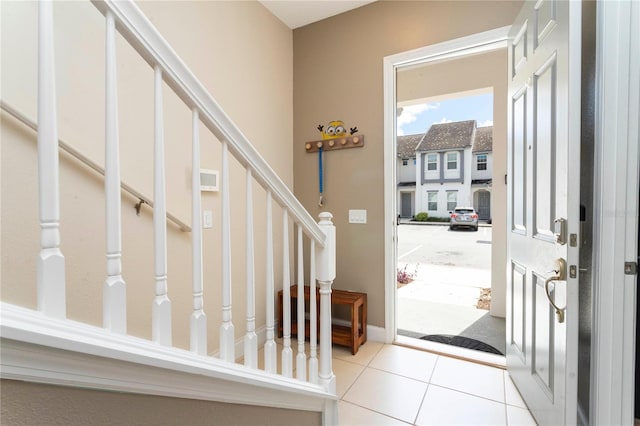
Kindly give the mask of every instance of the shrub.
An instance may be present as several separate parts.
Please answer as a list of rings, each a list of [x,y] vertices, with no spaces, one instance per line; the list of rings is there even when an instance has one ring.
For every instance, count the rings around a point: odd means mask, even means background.
[[[415,215],[415,219],[416,221],[425,222],[429,219],[428,213],[424,212],[420,212]]]
[[[430,217],[426,220],[429,222],[449,222],[451,218],[447,217]]]

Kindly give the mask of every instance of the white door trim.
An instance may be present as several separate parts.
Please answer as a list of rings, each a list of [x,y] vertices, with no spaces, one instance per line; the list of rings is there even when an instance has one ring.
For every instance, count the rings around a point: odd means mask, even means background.
[[[636,295],[637,276],[624,274],[624,262],[637,262],[639,152],[640,82],[640,54],[637,47],[640,43],[640,4],[636,2],[616,2],[598,2],[597,19],[595,158],[594,199],[593,316],[592,340],[590,424],[633,424],[634,398]]]
[[[507,37],[510,26],[492,30],[396,54],[385,57],[383,61],[384,91],[384,192],[385,224],[384,228],[385,242],[385,342],[390,343],[395,340],[397,330],[396,321],[397,317],[396,290],[396,270],[397,266],[396,251],[396,245],[397,191],[394,183],[396,174],[395,166],[396,152],[396,70],[402,67],[447,59],[452,59],[472,54],[483,53],[507,47]]]

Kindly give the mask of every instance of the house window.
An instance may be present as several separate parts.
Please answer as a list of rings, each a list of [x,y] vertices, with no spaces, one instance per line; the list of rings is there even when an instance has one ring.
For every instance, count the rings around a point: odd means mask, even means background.
[[[413,158],[413,165],[416,165],[416,158]]]
[[[402,159],[402,164],[403,166],[407,166],[408,164],[408,159]]]
[[[438,207],[437,204],[438,192],[432,191],[434,192],[429,191],[431,192],[428,192],[428,211],[437,211]]]
[[[456,210],[455,209],[457,205],[457,191],[447,191],[447,210],[450,211]]]
[[[483,170],[487,170],[487,155],[485,154],[481,154],[477,155],[477,170],[479,171]]]
[[[447,153],[447,170],[456,170],[458,167],[458,154],[455,152],[450,152],[452,153]]]
[[[428,154],[427,157],[427,170],[430,171],[436,171],[437,169],[437,154]]]

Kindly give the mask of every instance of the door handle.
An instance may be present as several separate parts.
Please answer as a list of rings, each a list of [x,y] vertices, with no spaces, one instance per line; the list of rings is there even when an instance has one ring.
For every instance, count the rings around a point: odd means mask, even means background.
[[[554,274],[545,280],[544,289],[545,287],[545,293],[549,303],[555,310],[556,315],[559,323],[563,323],[565,319],[565,315],[566,305],[562,308],[558,307],[551,297],[549,287],[550,282],[555,281],[562,281],[566,280],[566,260],[560,258],[555,261],[555,268],[549,272]]]

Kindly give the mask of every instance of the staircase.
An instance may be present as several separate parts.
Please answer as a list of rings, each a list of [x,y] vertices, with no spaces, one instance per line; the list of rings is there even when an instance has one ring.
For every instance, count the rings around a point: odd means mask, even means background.
[[[39,247],[32,253],[36,260],[36,306],[2,297],[0,316],[1,379],[122,392],[320,412],[323,424],[337,424],[337,402],[331,358],[331,288],[335,275],[335,232],[330,213],[321,213],[318,224],[173,50],[132,0],[98,0],[90,2],[105,18],[104,167],[73,147],[73,141],[59,140],[52,1],[38,2],[38,79],[37,122],[2,99],[3,125],[37,133],[37,193],[39,212]],[[121,157],[116,40],[121,36],[149,67],[153,94],[153,160],[152,197],[122,180],[121,166],[147,160]],[[167,186],[173,184],[175,172],[167,173],[166,141],[165,122],[175,119],[173,112],[165,113],[167,92],[190,112],[191,134],[181,135],[185,150],[191,149],[190,181],[191,223],[170,212]],[[70,190],[61,185],[61,170],[104,185],[104,221],[100,229],[86,229],[61,215],[61,192]],[[65,237],[93,250],[104,237],[102,295],[96,300],[78,270],[86,267],[65,252]],[[219,152],[219,192],[215,194],[216,220],[213,231],[203,230],[202,212],[211,199],[202,199],[200,176],[203,151],[209,152]],[[123,232],[138,233],[151,247],[152,268],[144,282],[128,282],[126,271],[146,263],[138,249],[123,248]],[[275,297],[280,288],[284,293],[283,340],[275,341]],[[123,223],[123,204],[136,200],[140,229]],[[309,306],[305,306],[300,284],[296,307],[290,306],[289,286],[301,283],[311,287]],[[171,267],[190,257],[190,274],[172,275]],[[291,337],[291,308],[297,309],[299,335],[295,343]],[[320,296],[320,325],[316,323],[316,285]],[[190,300],[189,319],[176,317]],[[310,321],[310,336],[304,336],[305,315]],[[102,310],[101,324],[93,320],[97,307]],[[243,295],[242,303],[232,304],[232,294]],[[244,188],[244,196],[237,197],[238,181]],[[24,229],[25,239],[35,231]],[[72,319],[68,314],[70,304],[74,306]],[[25,286],[19,282],[4,285]]]

